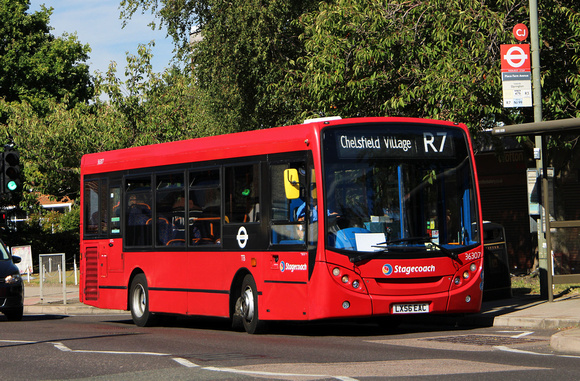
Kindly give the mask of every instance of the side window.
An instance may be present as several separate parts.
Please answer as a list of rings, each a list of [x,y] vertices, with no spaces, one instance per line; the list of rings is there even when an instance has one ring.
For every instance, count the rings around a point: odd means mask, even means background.
[[[316,245],[318,240],[318,208],[317,189],[315,177],[315,172],[313,168],[313,163],[311,163],[310,168],[310,177],[308,180],[308,186],[307,191],[309,194],[308,198],[309,200],[309,207],[308,218],[306,218],[308,225],[308,241],[309,245]]]
[[[145,176],[126,179],[126,194],[127,202],[125,224],[125,242],[126,246],[150,246],[152,243],[152,202],[151,177],[148,175]]]
[[[100,213],[99,230],[99,234],[104,235],[108,234],[109,211],[108,207],[107,192],[108,189],[106,180],[102,179],[101,182],[99,192],[100,208],[99,206]]]
[[[99,224],[100,218],[99,207],[100,181],[97,180],[84,181],[84,231],[85,235],[97,235],[99,232]]]
[[[85,234],[88,236],[105,236],[108,232],[108,207],[106,193],[107,191],[105,179],[97,179],[93,180],[89,180],[84,182],[84,218]]]
[[[110,229],[111,235],[121,235],[121,207],[120,203],[121,199],[121,187],[109,187],[109,199],[110,221]]]
[[[221,198],[220,175],[219,169],[209,169],[207,170],[191,171],[189,175],[189,216],[188,220],[189,238],[189,243],[191,246],[221,244]]]
[[[308,199],[306,171],[306,166],[304,162],[273,164],[270,168],[270,173],[272,209],[271,240],[272,244],[304,244],[306,227],[306,214],[309,209],[306,205]],[[298,174],[298,178],[296,184],[299,188],[299,197],[288,199],[285,190],[285,177],[287,169],[295,169]]]
[[[154,222],[156,227],[156,246],[184,246],[185,242],[185,232],[184,228],[185,222],[185,190],[184,173],[162,174],[156,176],[156,217]]]
[[[257,163],[252,165],[248,165],[233,167],[226,167],[225,172],[225,223],[243,223],[258,222],[260,219],[260,211],[259,194],[260,184],[259,167]]]

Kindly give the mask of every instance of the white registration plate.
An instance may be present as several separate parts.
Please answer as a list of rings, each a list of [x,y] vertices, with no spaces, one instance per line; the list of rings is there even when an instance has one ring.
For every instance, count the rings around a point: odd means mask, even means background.
[[[391,307],[393,308],[392,313],[395,314],[409,314],[426,313],[430,313],[429,307],[429,303],[411,303],[409,304],[395,304]]]

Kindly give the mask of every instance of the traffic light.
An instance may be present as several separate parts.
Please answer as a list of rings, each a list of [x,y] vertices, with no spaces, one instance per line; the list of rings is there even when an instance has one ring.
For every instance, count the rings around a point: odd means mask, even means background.
[[[19,152],[15,149],[11,147],[6,147],[2,156],[3,156],[3,186],[2,193],[13,193],[20,190],[21,186],[21,178],[20,159]]]

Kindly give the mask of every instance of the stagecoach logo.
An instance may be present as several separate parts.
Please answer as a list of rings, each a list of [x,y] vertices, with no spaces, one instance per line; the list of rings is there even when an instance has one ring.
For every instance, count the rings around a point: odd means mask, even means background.
[[[242,226],[242,227],[239,228],[236,238],[238,242],[239,247],[243,249],[246,245],[248,241],[248,236],[246,228]]]
[[[435,265],[417,266],[401,266],[397,265],[393,268],[390,264],[386,264],[382,266],[382,271],[385,276],[389,276],[394,273],[397,274],[403,274],[408,275],[418,273],[431,273],[436,271]]]
[[[383,274],[386,276],[388,276],[392,274],[393,270],[392,266],[389,264],[384,264],[382,268]]]
[[[307,265],[305,264],[295,264],[285,263],[283,260],[280,264],[280,271],[283,272],[288,271],[292,272],[297,271],[303,271],[307,270]]]

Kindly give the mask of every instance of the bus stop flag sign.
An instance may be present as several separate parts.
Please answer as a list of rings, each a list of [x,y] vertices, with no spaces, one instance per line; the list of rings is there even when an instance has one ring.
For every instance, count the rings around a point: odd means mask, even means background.
[[[504,107],[532,107],[531,70],[529,44],[518,44],[514,45],[500,45],[502,78],[503,100]]]
[[[500,45],[501,61],[501,68],[502,72],[518,72],[529,71],[531,70],[530,59],[530,55],[529,44],[518,44],[514,45]]]

